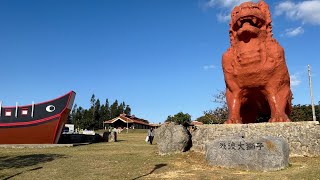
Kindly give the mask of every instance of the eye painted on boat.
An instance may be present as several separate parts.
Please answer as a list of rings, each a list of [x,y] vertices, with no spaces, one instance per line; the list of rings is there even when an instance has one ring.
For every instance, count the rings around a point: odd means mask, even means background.
[[[55,106],[51,105],[48,105],[46,108],[47,113],[48,112],[52,112],[55,111]]]

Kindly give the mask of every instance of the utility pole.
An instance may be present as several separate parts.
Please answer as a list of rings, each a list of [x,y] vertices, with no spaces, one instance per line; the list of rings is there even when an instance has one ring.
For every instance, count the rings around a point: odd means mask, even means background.
[[[310,94],[311,102],[313,117],[313,121],[316,121],[316,118],[314,104],[314,100],[312,92],[312,83],[311,74],[310,65],[308,65],[308,74],[309,80]]]
[[[318,112],[318,116],[320,119],[320,101],[318,101],[318,109],[319,107]]]

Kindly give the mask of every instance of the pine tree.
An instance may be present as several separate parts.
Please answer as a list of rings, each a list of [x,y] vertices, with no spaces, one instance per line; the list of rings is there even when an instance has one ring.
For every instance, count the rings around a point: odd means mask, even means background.
[[[105,116],[106,118],[105,106],[103,103],[100,108],[100,113],[99,111],[100,117],[101,119],[105,119],[106,121]]]
[[[91,113],[91,115],[85,114],[86,119],[87,118],[91,117],[91,120],[87,119],[86,120],[87,124],[86,124],[88,129],[90,129],[94,128],[96,123],[95,122],[95,105],[96,101],[94,93],[91,97],[90,102],[91,106],[88,113]]]
[[[93,93],[90,100],[91,107],[94,107],[96,100],[95,99],[95,95]]]
[[[106,117],[105,115],[105,120],[109,120],[113,118],[111,118],[111,113],[110,108],[109,101],[110,100],[106,99],[105,106],[105,111]]]
[[[126,105],[124,112],[125,114],[130,115],[131,115],[131,109],[129,105]]]
[[[111,105],[110,109],[111,113],[111,119],[112,119],[119,116],[120,114],[118,107],[118,102],[116,99],[115,102]]]
[[[83,128],[82,125],[83,127],[82,123],[83,125],[83,118],[84,110],[80,105],[79,107],[75,109],[75,115],[73,117],[73,121],[75,125],[75,128],[79,129]]]
[[[120,114],[124,113],[125,104],[123,101],[118,107],[118,111]]]
[[[82,122],[81,127],[83,129],[94,129],[94,126],[95,124],[93,120],[94,119],[93,117],[92,110],[90,109],[88,110],[84,110]]]
[[[101,129],[102,127],[102,122],[100,122],[101,118],[99,117],[101,117],[100,112],[100,108],[101,108],[100,104],[100,100],[98,98],[95,102],[94,109],[94,125],[95,129]]]

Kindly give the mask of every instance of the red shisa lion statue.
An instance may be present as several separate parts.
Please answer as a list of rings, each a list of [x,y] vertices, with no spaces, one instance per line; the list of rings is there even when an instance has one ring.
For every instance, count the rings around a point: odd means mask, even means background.
[[[264,1],[260,0],[258,3],[248,2],[243,3],[232,10],[230,25],[230,37],[231,47],[223,54],[222,61],[224,76],[226,84],[226,98],[229,111],[229,117],[225,124],[242,123],[255,123],[258,117],[262,115],[270,115],[269,122],[290,122],[288,116],[291,111],[291,106],[292,94],[290,88],[290,79],[285,60],[284,50],[272,36],[272,32],[271,17],[268,5]]]

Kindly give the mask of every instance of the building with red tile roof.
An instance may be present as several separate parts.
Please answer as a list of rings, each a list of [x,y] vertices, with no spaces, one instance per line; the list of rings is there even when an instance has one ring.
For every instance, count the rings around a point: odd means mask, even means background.
[[[138,129],[148,129],[151,127],[157,128],[160,125],[152,124],[148,124],[150,123],[146,120],[139,118],[138,118],[133,115],[119,114],[121,115],[117,117],[103,122],[105,128],[106,127],[114,127],[119,128],[119,127],[123,128]]]
[[[191,124],[192,125],[196,126],[203,125],[203,123],[198,121],[192,121]]]

